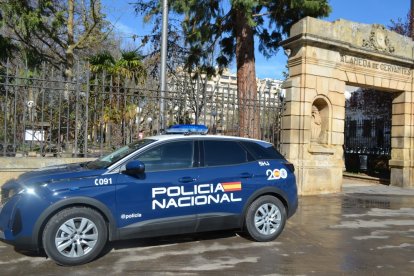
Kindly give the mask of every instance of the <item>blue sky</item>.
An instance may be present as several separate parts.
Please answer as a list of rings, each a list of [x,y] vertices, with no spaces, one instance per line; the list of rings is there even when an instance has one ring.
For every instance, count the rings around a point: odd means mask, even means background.
[[[332,21],[342,18],[347,20],[370,24],[378,23],[389,27],[391,19],[405,18],[410,8],[410,0],[329,0],[332,10],[331,15],[323,20]],[[132,7],[129,3],[134,2],[134,0],[103,0],[104,8],[109,20],[115,25],[115,31],[119,33],[123,40],[123,45],[127,47],[135,45],[131,35],[145,35],[150,33],[152,27],[143,23],[142,17],[136,16]],[[286,58],[281,49],[277,55],[268,59],[264,57],[256,50],[256,68],[257,76],[261,78],[269,78],[282,79],[282,72],[285,70]],[[234,71],[235,66],[233,65],[230,70]]]

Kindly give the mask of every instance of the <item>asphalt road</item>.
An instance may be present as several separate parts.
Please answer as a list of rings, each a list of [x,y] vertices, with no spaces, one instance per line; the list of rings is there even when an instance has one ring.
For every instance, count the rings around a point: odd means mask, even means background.
[[[351,275],[414,275],[414,189],[408,190],[376,184],[361,183],[361,181],[345,180],[342,194],[301,197],[298,212],[289,220],[283,233],[276,241],[268,243],[256,243],[239,236],[232,231],[174,237],[116,242],[109,245],[104,255],[91,263],[76,267],[60,267],[44,256],[34,255],[23,252],[17,252],[10,246],[0,242],[0,275],[162,275]]]

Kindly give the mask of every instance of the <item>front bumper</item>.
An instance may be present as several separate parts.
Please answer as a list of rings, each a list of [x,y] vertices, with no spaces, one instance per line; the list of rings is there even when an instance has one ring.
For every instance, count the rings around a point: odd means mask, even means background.
[[[30,250],[35,250],[38,246],[33,242],[32,235],[31,227],[32,223],[31,220],[35,221],[37,217],[37,214],[28,212],[29,208],[24,208],[25,212],[20,208],[22,203],[21,196],[15,196],[3,204],[0,208],[0,240],[3,242],[11,245],[18,248]],[[26,222],[31,223],[25,226],[24,226]]]

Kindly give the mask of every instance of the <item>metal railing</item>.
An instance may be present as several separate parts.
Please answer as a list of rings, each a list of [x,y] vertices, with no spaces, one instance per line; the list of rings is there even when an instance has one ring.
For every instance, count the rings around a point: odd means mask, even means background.
[[[366,118],[364,119],[352,120],[348,117],[346,120],[345,135],[345,149],[344,153],[346,170],[349,172],[362,172],[372,176],[385,179],[390,178],[390,174],[389,161],[391,157],[391,121],[389,117],[381,116],[375,119]]]
[[[65,79],[61,70],[43,68],[36,73],[24,68],[5,66],[0,72],[0,155],[9,156],[32,154],[46,156],[97,156],[143,137],[160,133],[160,95],[157,84],[149,80],[144,84],[137,83],[133,77],[125,78],[108,74],[104,72],[94,73],[89,70],[87,64],[78,63],[73,79],[69,81]],[[208,87],[182,78],[169,83],[169,90],[164,93],[165,110],[163,115],[166,126],[181,123],[189,124],[194,123],[204,124],[209,127],[210,133],[228,135],[238,135],[239,125],[239,117],[238,110],[243,108],[238,104],[237,92],[235,88],[216,85]],[[244,102],[243,110],[250,109],[255,114],[260,113],[260,137],[279,146],[281,131],[281,119],[283,108],[283,99],[279,95],[271,93],[270,89],[259,91],[257,100]]]
[[[347,153],[370,154],[390,156],[391,152],[391,120],[379,119],[366,119],[352,120],[348,118],[346,119],[345,136],[345,152]]]

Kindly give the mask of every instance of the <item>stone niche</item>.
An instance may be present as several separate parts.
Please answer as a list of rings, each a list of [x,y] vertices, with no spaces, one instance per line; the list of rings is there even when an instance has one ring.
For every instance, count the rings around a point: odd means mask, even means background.
[[[414,97],[413,89],[414,43],[408,38],[389,31],[381,25],[371,25],[341,20],[330,22],[307,17],[292,26],[289,38],[281,43],[288,54],[289,77],[283,86],[286,90],[286,106],[282,126],[281,151],[295,166],[295,174],[297,179],[299,194],[306,195],[340,192],[342,185],[342,179],[344,167],[343,156],[345,112],[345,86],[349,85],[370,88],[394,93],[391,136],[392,148],[390,164],[391,172],[391,185],[406,187],[414,187]]]
[[[330,108],[328,103],[325,99],[321,98],[317,98],[312,104],[311,127],[311,144],[327,145],[329,141],[328,141],[330,129]]]
[[[317,96],[312,103],[310,126],[310,141],[306,146],[303,163],[303,167],[299,169],[302,176],[307,181],[302,183],[300,190],[302,194],[320,194],[340,191],[342,182],[342,172],[343,162],[341,158],[337,158],[342,154],[341,150],[338,146],[332,145],[331,141],[332,129],[332,107],[328,98],[324,96]]]

